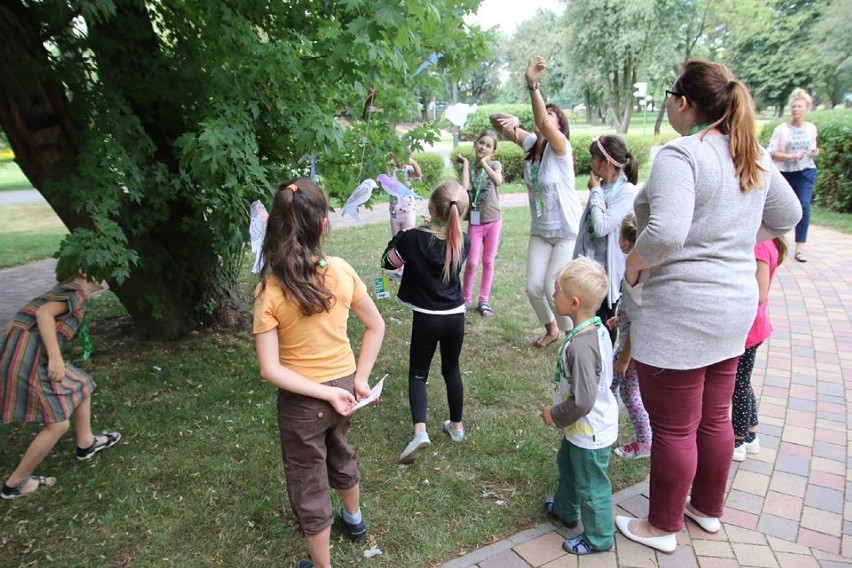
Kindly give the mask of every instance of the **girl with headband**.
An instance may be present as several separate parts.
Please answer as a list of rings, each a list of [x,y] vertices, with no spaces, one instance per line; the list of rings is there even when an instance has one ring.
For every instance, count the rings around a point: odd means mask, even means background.
[[[573,254],[574,258],[585,256],[603,265],[609,278],[609,291],[596,314],[605,322],[614,316],[616,306],[620,296],[620,283],[623,276],[626,256],[619,246],[621,221],[632,211],[634,194],[638,175],[638,162],[628,150],[624,141],[617,135],[595,137],[589,148],[591,156],[591,172],[588,184],[590,195],[580,221],[580,228]],[[611,340],[615,340],[616,330],[610,330]]]

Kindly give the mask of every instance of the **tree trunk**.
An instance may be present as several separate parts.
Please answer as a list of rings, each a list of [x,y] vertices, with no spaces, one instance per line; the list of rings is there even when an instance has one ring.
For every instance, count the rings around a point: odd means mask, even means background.
[[[654,134],[659,136],[661,129],[661,125],[666,112],[665,103],[660,108],[657,114],[654,127]]]
[[[67,190],[69,181],[76,171],[79,148],[87,125],[85,116],[70,116],[68,100],[61,84],[53,80],[49,59],[40,30],[25,5],[12,0],[0,7],[0,124],[7,135],[18,164],[33,186],[39,191],[70,230],[81,228],[97,229],[93,217],[76,203],[70,203]],[[182,220],[196,214],[185,201],[177,198],[168,204],[171,219],[144,230],[126,226],[134,216],[129,214],[136,205],[127,205],[128,211],[116,211],[112,218],[125,230],[130,248],[138,252],[140,261],[121,284],[111,281],[111,287],[133,319],[140,335],[153,338],[175,338],[194,328],[199,320],[198,305],[211,292],[210,277],[221,263],[209,245],[209,232],[181,230]],[[106,85],[122,74],[135,73],[144,85],[144,75],[152,71],[133,51],[151,50],[150,42],[125,41],[128,31],[121,28],[122,18],[139,17],[138,9],[133,4],[119,8],[110,28],[91,26],[89,34],[103,34],[106,46],[97,53],[100,78]],[[145,105],[129,94],[127,98],[157,147],[155,158],[175,172],[178,164],[171,151],[175,133],[183,133],[179,110],[159,102]]]
[[[584,100],[586,108],[586,120],[589,125],[591,125],[593,121],[592,108],[591,94],[590,89],[586,88],[588,89],[584,89]]]

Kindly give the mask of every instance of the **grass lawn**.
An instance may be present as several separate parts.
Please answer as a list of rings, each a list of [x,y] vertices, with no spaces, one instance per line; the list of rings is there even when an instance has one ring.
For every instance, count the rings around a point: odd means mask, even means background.
[[[0,556],[6,566],[53,564],[59,566],[290,566],[306,552],[301,538],[296,536],[284,486],[276,423],[275,390],[258,378],[249,325],[239,330],[204,330],[173,344],[141,344],[131,337],[132,326],[112,294],[92,301],[92,337],[96,348],[91,371],[100,386],[93,398],[94,428],[115,428],[124,434],[119,445],[84,464],[73,459],[74,435],[66,435],[36,473],[58,476],[58,485],[39,494],[0,505]],[[454,445],[440,428],[447,415],[445,392],[436,356],[429,383],[431,447],[410,467],[397,466],[397,457],[412,435],[407,396],[407,359],[411,314],[395,298],[377,301],[388,327],[375,378],[389,374],[381,404],[357,412],[350,435],[361,460],[363,508],[370,536],[366,544],[350,543],[334,528],[332,557],[335,566],[416,567],[432,566],[546,520],[541,501],[554,490],[559,432],[543,425],[537,414],[550,400],[557,344],[539,352],[528,345],[541,330],[523,292],[528,223],[526,208],[507,209],[492,299],[494,319],[469,315],[461,361],[466,391],[466,442]],[[349,260],[370,287],[388,237],[385,223],[358,229],[342,229],[332,235],[328,250]],[[35,425],[8,425],[1,428],[0,473],[7,475],[38,429]],[[648,461],[628,462],[613,458],[609,467],[614,492],[646,477]],[[365,561],[363,551],[375,544],[383,553]],[[361,327],[354,319],[351,330],[356,349]],[[243,282],[246,302],[254,279],[247,274]]]
[[[811,223],[817,225],[834,229],[847,234],[852,234],[852,214],[848,213],[841,213],[833,212],[817,206],[812,206],[811,213]]]
[[[0,191],[6,190],[25,189],[32,187],[32,185],[14,161],[4,161],[0,163]]]
[[[58,249],[61,241],[68,232],[65,226],[47,203],[8,205],[0,206],[0,268],[15,266],[34,260],[38,260],[51,257]]]

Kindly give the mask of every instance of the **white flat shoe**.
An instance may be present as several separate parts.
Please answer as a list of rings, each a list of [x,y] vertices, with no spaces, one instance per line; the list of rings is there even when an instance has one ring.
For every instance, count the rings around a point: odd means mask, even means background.
[[[689,510],[688,507],[690,503],[690,498],[687,498],[686,505],[688,506],[684,510],[684,514],[706,532],[713,534],[721,530],[721,523],[718,517],[703,517],[696,515]]]
[[[643,537],[632,533],[629,529],[629,524],[634,518],[623,516],[616,516],[615,523],[618,529],[625,537],[633,541],[667,554],[671,554],[675,552],[677,544],[675,533],[654,537]]]

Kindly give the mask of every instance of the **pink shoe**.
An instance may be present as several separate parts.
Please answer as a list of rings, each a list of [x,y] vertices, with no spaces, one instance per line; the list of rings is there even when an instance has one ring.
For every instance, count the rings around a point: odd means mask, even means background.
[[[637,459],[650,457],[651,451],[650,445],[640,444],[636,441],[634,441],[622,447],[615,448],[613,451],[619,457],[625,459]]]

